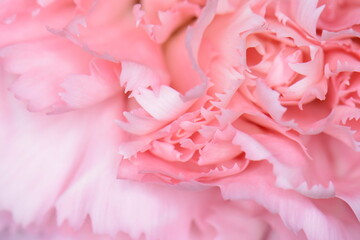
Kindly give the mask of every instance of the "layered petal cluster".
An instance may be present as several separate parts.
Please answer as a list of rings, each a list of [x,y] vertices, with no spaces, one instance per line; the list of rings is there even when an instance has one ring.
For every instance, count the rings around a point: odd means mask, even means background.
[[[0,239],[7,239],[224,239],[275,239],[352,240],[360,236],[360,83],[360,4],[352,0],[140,0],[2,0],[0,4],[0,179]]]

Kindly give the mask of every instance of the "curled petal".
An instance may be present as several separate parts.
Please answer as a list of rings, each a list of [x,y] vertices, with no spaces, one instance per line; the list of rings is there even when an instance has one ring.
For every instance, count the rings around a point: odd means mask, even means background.
[[[139,93],[133,96],[137,102],[152,116],[156,119],[164,121],[169,121],[174,119],[180,115],[180,114],[185,112],[191,105],[193,101],[184,102],[181,97],[179,93],[173,89],[167,86],[161,86],[158,93],[144,88],[138,89]]]

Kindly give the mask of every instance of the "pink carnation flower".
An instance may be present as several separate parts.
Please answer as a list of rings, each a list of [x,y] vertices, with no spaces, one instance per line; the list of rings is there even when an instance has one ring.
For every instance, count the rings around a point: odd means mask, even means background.
[[[307,239],[318,240],[357,239],[360,234],[360,106],[360,3],[353,0],[241,0],[36,0],[1,0],[0,8],[0,239],[62,240],[67,239],[225,239]]]

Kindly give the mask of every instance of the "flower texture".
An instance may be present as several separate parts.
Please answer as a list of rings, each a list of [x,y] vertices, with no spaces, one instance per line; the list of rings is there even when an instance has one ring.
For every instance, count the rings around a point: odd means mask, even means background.
[[[225,239],[276,239],[351,240],[360,237],[360,60],[360,2],[355,0],[67,0],[1,0],[0,8],[0,239],[62,240],[67,239]]]

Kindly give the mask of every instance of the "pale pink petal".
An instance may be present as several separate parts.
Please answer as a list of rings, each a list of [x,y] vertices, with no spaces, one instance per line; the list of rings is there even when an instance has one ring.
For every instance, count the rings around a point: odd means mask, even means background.
[[[167,75],[163,72],[157,72],[148,67],[144,65],[140,64],[134,62],[122,61],[121,66],[120,85],[125,88],[125,94],[129,91],[134,92],[129,95],[131,96],[134,94],[138,94],[140,88],[147,88],[149,87],[157,91],[161,85],[168,84],[169,80]]]
[[[316,30],[317,22],[325,6],[318,7],[318,0],[311,1],[305,0],[292,0],[290,1],[284,1],[280,2],[280,11],[287,15],[286,16],[294,21],[310,35],[316,37]]]
[[[169,39],[164,47],[165,59],[167,62],[168,71],[171,76],[170,86],[181,93],[184,94],[191,89],[197,85],[201,84],[202,80],[199,74],[192,66],[192,62],[185,44],[186,30],[185,28],[177,33]],[[174,58],[177,61],[173,61]],[[188,69],[185,72],[184,69]]]
[[[221,179],[217,184],[221,190],[225,199],[238,200],[242,199],[249,200],[253,200],[266,208],[270,212],[278,214],[286,226],[292,230],[295,234],[299,234],[299,230],[303,230],[308,239],[315,239],[319,240],[324,239],[351,239],[347,226],[335,218],[329,217],[324,213],[309,199],[294,192],[286,190],[282,190],[274,187],[274,179],[271,174],[271,168],[262,162],[257,164],[252,164],[246,171],[234,178]]]
[[[304,231],[300,231],[296,233],[295,233],[284,224],[282,220],[278,215],[274,214],[270,214],[268,215],[263,217],[269,224],[269,230],[267,236],[266,240],[290,239],[299,240],[308,240],[308,239],[304,233]]]
[[[269,239],[352,240],[360,236],[359,154],[360,150],[360,57],[358,4],[351,0],[243,0],[120,0],[0,0],[0,65],[0,238],[45,240],[178,239]]]
[[[59,28],[64,27],[71,18],[73,12],[72,5],[68,0],[58,1],[43,8],[38,5],[34,0],[9,0],[4,0],[0,2],[0,31],[4,33],[0,39],[0,46],[3,47],[7,45],[25,41],[47,37],[52,35],[47,29],[48,27]]]
[[[149,150],[150,146],[149,145],[153,139],[152,136],[146,136],[146,137],[134,140],[127,141],[122,142],[119,147],[119,153],[124,159],[128,159],[137,155],[138,152],[144,152],[148,150]],[[120,125],[121,127],[123,126],[121,125]]]
[[[326,55],[326,66],[325,71],[326,77],[336,76],[337,75],[342,72],[360,72],[359,61],[354,55],[348,54],[345,52],[339,51],[338,52],[336,48],[333,48],[329,47],[329,48]],[[344,42],[344,45],[349,44],[346,42]]]
[[[307,62],[303,63],[289,63],[289,67],[299,74],[306,76],[288,87],[288,88],[284,93],[284,99],[292,99],[294,98],[301,99],[299,103],[300,107],[304,103],[311,101],[316,98],[324,101],[327,88],[326,81],[322,79],[323,75],[323,71],[322,69],[324,64],[323,61],[324,58],[322,49],[316,47],[310,46],[310,54],[311,60]],[[321,80],[321,85],[316,87],[316,83],[320,82]]]
[[[313,198],[325,198],[334,196],[334,186],[331,177],[326,177],[311,169],[312,161],[316,161],[316,158],[306,152],[302,146],[294,142],[288,141],[284,138],[270,134],[264,135],[254,135],[254,138],[266,148],[272,155],[268,161],[273,164],[275,174],[277,178],[277,186],[287,189],[293,189],[306,196],[309,196]]]
[[[32,111],[38,111],[53,112],[59,106],[63,105],[59,95],[58,94],[61,90],[60,85],[69,74],[87,72],[90,56],[82,51],[78,48],[65,40],[56,38],[47,38],[47,39],[35,42],[24,43],[10,46],[0,50],[0,55],[3,59],[4,67],[7,72],[19,75],[19,77],[10,87],[11,91],[15,94],[16,97],[26,102],[28,109]],[[60,61],[62,65],[60,69],[58,65]]]
[[[260,80],[258,80],[256,85],[255,96],[257,100],[259,105],[271,115],[275,120],[280,121],[286,111],[286,108],[280,104],[279,98],[280,94],[277,92],[269,88],[265,83]]]
[[[212,209],[213,213],[210,217],[208,221],[214,228],[216,232],[216,236],[212,239],[218,240],[235,239],[233,238],[242,239],[266,239],[267,235],[270,230],[267,224],[263,219],[258,217],[264,210],[260,207],[249,201],[239,201],[235,202],[232,202],[229,204]]]
[[[92,105],[103,101],[111,97],[120,92],[120,88],[117,81],[119,73],[120,66],[98,59],[93,59],[90,63],[90,75],[68,75],[60,85],[64,90],[59,93],[61,100],[65,102],[70,108],[78,108],[87,107]]]
[[[269,19],[268,21],[269,27],[273,33],[274,32],[275,32],[279,39],[283,39],[287,37],[292,39],[297,46],[306,46],[313,45],[312,39],[306,38],[301,31],[297,31],[297,29],[292,27],[282,24],[281,20],[280,23],[276,21]]]
[[[93,55],[102,58],[115,62],[126,61],[130,61],[145,65],[150,67],[156,71],[164,71],[165,66],[160,46],[151,40],[143,29],[135,27],[135,20],[131,13],[133,2],[129,0],[119,1],[114,0],[108,1],[101,0],[96,2],[91,6],[91,10],[77,15],[64,29],[51,28],[54,33],[67,38],[71,41],[80,46]]]
[[[328,127],[325,131],[331,135],[336,137],[351,147],[358,151],[358,147],[360,143],[360,130],[359,126],[360,112],[358,108],[347,106],[339,106],[334,108],[332,114],[332,120]]]
[[[181,95],[175,90],[167,86],[162,85],[158,92],[143,88],[138,89],[139,93],[134,95],[134,97],[139,104],[152,116],[156,119],[164,121],[169,121],[174,119],[178,116],[186,111],[191,105],[193,101],[184,102]]]
[[[0,183],[0,208],[11,212],[16,223],[23,226],[27,226],[32,223],[41,221],[45,215],[51,210],[56,199],[67,185],[72,177],[76,168],[88,150],[89,138],[103,139],[104,144],[109,142],[102,137],[106,131],[104,127],[116,128],[114,121],[118,114],[114,109],[120,109],[120,102],[116,99],[86,110],[59,115],[46,115],[30,113],[23,108],[20,102],[14,99],[6,90],[8,76],[2,73],[2,86],[0,119],[1,123],[0,137],[1,141],[0,162],[0,170],[1,174]],[[103,122],[96,125],[88,119],[96,119],[96,123]],[[117,151],[118,142],[111,146]],[[114,134],[121,136],[115,129]],[[53,142],[57,144],[49,145],[49,142]]]
[[[142,25],[142,26],[153,40],[159,43],[163,43],[180,27],[188,21],[195,17],[199,15],[200,9],[198,5],[186,1],[182,2],[174,3],[168,8],[163,6],[158,6],[166,3],[153,4],[153,2],[149,5],[147,1],[141,4],[135,5],[133,10],[134,14],[137,19],[137,25]],[[159,7],[159,9],[150,9],[155,7]],[[141,9],[143,4],[145,10]]]
[[[122,120],[117,121],[117,124],[125,131],[135,134],[140,135],[144,135],[148,134],[157,130],[166,124],[168,122],[156,119],[148,114],[145,110],[141,109],[137,109],[130,112],[123,112],[124,118],[125,116],[126,121],[120,121]]]
[[[360,151],[360,142],[358,141],[354,138],[355,132],[348,127],[335,124],[329,124],[331,125],[327,127],[324,132],[333,137],[339,139],[348,146],[352,148],[352,149],[356,151]]]
[[[55,2],[57,0],[37,0],[37,2],[41,7],[45,7]]]
[[[317,163],[312,166],[322,172],[322,175],[326,175],[333,179],[336,193],[336,196],[345,201],[351,208],[354,214],[360,220],[359,209],[359,187],[357,183],[360,177],[359,166],[359,161],[360,153],[352,150],[348,146],[336,139],[325,135],[311,137],[307,145],[310,153],[316,157]],[[343,214],[343,217],[347,217],[350,218],[351,214]]]
[[[11,0],[4,0],[0,2],[0,13],[1,21],[6,23],[5,19],[14,15],[20,14],[29,13],[39,7],[36,3],[36,1],[34,0],[27,1],[21,0],[9,1]]]
[[[119,239],[128,240],[132,240],[128,235],[124,233],[120,233],[113,237],[106,235],[94,234],[91,228],[89,221],[86,221],[80,229],[74,229],[66,225],[60,227],[56,226],[56,223],[51,219],[44,223],[25,228],[19,227],[13,222],[9,223],[12,224],[6,229],[0,232],[0,238],[8,240],[76,240],[80,239],[95,240],[114,240]]]
[[[77,7],[83,11],[89,10],[94,2],[93,0],[73,0],[73,1],[77,6]]]
[[[241,172],[246,169],[249,161],[243,158],[241,158],[231,161],[224,162],[223,164],[204,166],[200,166],[190,161],[187,163],[178,162],[175,164],[161,159],[148,153],[138,153],[136,157],[129,160],[123,160],[120,165],[118,176],[125,179],[129,179],[146,182],[150,182],[159,181],[172,184],[180,182],[185,182],[190,183],[194,181],[206,182],[223,177],[230,176]]]
[[[224,162],[232,160],[242,153],[244,151],[238,146],[233,144],[232,140],[233,140],[235,135],[235,131],[233,127],[229,127],[221,131],[217,129],[213,136],[211,141],[204,146],[199,152],[200,156],[198,162],[199,165],[215,164],[220,162]]]
[[[328,40],[341,39],[355,37],[360,37],[360,32],[353,29],[347,29],[336,32],[332,32],[324,30],[322,33],[321,38],[321,40]]]
[[[210,0],[207,5],[203,9],[199,18],[195,25],[188,28],[186,36],[186,46],[191,62],[193,68],[197,71],[201,78],[202,82],[200,84],[186,92],[184,100],[191,100],[198,97],[202,95],[209,85],[209,81],[207,77],[203,71],[200,67],[199,60],[199,52],[200,46],[205,30],[212,20],[214,18],[217,4],[217,0]]]
[[[73,226],[79,226],[88,214],[89,215],[93,226],[94,232],[99,233],[115,234],[120,231],[125,231],[133,238],[137,239],[143,234],[150,239],[166,239],[170,237],[174,239],[188,239],[191,235],[191,224],[200,220],[206,213],[207,206],[217,202],[219,198],[216,191],[207,191],[199,192],[193,191],[185,192],[170,188],[166,186],[142,183],[137,183],[116,179],[117,166],[116,162],[104,161],[93,165],[86,170],[81,172],[76,180],[71,186],[62,196],[57,204],[58,220],[60,224],[66,220]],[[178,202],[179,197],[183,200]]]
[[[316,25],[319,18],[325,6],[323,6],[317,7],[317,0],[313,1],[301,0],[299,0],[297,5],[296,14],[295,18],[298,24],[302,27],[309,33],[313,36],[316,36]]]
[[[316,100],[303,105],[301,109],[297,106],[288,106],[286,112],[283,117],[284,120],[293,120],[297,125],[293,128],[297,131],[302,134],[317,134],[323,131],[328,124],[331,120],[331,101],[329,97],[324,101]]]
[[[346,29],[350,29],[354,27],[359,24],[360,24],[360,20],[359,16],[360,12],[360,5],[358,1],[346,0],[333,0],[327,1],[321,0],[320,3],[325,5],[325,9],[320,16],[318,24],[319,28],[333,32],[340,31]]]
[[[276,178],[276,185],[284,189],[293,189],[307,196],[310,196],[314,198],[321,198],[334,196],[334,187],[329,178],[327,179],[322,179],[315,173],[310,171],[311,159],[297,143],[283,137],[274,135],[269,133],[265,134],[255,134],[250,136],[245,133],[238,131],[233,141],[233,143],[240,146],[245,153],[247,158],[254,161],[265,160],[269,161],[273,166],[273,171]]]
[[[265,30],[265,20],[260,16],[252,12],[251,7],[247,4],[242,4],[234,14],[221,16],[217,16],[217,19],[209,26],[204,35],[203,43],[200,48],[200,61],[201,65],[205,70],[209,65],[209,61],[212,61],[214,57],[221,57],[222,62],[229,69],[236,67],[242,70],[246,65],[246,37],[253,32]],[[215,79],[215,82],[220,80]],[[226,25],[226,28],[222,27]]]

